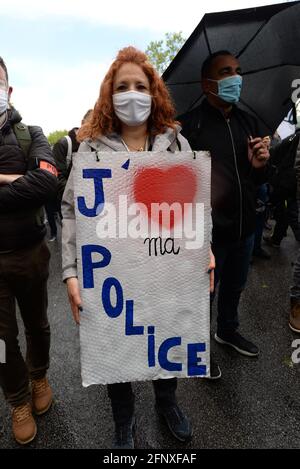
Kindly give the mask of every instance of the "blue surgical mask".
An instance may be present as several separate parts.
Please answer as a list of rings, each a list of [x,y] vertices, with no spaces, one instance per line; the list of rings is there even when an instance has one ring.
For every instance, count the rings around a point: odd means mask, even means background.
[[[235,75],[219,80],[214,80],[208,79],[218,83],[218,94],[211,93],[217,96],[224,101],[230,103],[236,103],[239,101],[241,92],[242,84],[242,77],[239,75]]]

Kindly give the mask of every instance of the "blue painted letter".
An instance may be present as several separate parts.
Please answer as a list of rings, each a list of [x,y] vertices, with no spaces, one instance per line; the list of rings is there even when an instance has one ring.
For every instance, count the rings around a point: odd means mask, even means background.
[[[188,344],[188,351],[187,355],[188,365],[188,376],[199,376],[206,375],[206,365],[199,365],[200,361],[201,363],[201,358],[197,356],[198,352],[204,352],[206,349],[205,343],[196,343],[192,344]]]
[[[126,301],[126,317],[125,334],[128,335],[143,335],[144,333],[144,327],[142,326],[135,326],[133,325],[134,317],[133,319],[134,309],[134,302],[133,300],[130,300]]]
[[[94,180],[95,197],[94,208],[87,208],[84,197],[81,196],[77,198],[78,205],[78,209],[82,215],[84,215],[87,217],[95,217],[103,211],[105,200],[103,188],[103,178],[112,178],[111,169],[83,169],[83,178],[87,179],[88,178],[93,178]]]
[[[103,284],[102,293],[102,300],[103,306],[107,315],[111,318],[116,318],[122,313],[123,307],[123,292],[122,287],[119,281],[115,278],[111,277],[106,279]],[[111,302],[111,288],[114,287],[116,292],[116,304],[114,307]]]
[[[94,288],[94,279],[93,270],[97,268],[102,268],[107,266],[110,262],[111,258],[111,254],[109,250],[103,246],[95,245],[86,245],[82,247],[82,257],[83,279],[83,284],[84,288]],[[92,262],[92,253],[98,253],[102,255],[102,260],[98,262]]]
[[[149,326],[148,329],[148,366],[151,367],[155,367],[155,334],[154,336],[155,331],[155,327],[153,326]]]
[[[168,371],[182,371],[182,365],[181,363],[171,362],[169,361],[167,356],[170,349],[176,346],[180,346],[181,344],[181,337],[174,337],[172,338],[166,339],[161,345],[158,352],[158,359],[160,366],[164,369]]]

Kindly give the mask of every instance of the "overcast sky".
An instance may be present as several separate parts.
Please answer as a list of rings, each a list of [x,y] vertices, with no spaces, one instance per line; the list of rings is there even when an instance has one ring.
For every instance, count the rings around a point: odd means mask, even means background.
[[[145,51],[150,41],[163,39],[165,33],[182,31],[185,38],[189,37],[205,13],[267,5],[281,2],[274,0],[212,0],[208,3],[197,0],[154,0],[148,2],[143,0],[0,0],[1,23],[0,34],[0,54],[7,63],[9,73],[10,83],[14,88],[12,99],[14,105],[21,113],[25,123],[40,125],[46,134],[57,129],[69,129],[79,124],[82,116],[93,105],[97,98],[101,81],[118,50],[128,45],[133,45]]]

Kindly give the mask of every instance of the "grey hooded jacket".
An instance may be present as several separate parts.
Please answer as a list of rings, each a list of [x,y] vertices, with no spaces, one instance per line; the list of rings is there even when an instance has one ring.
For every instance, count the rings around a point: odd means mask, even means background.
[[[72,169],[65,189],[62,201],[62,213],[63,217],[62,228],[62,260],[63,280],[73,277],[77,277],[76,250],[76,228],[74,202],[73,173]],[[187,140],[179,133],[181,129],[179,126],[175,130],[168,128],[165,133],[156,136],[152,142],[152,151],[164,151],[168,150],[172,152],[179,151],[191,151],[191,148]],[[89,152],[93,150],[105,152],[126,151],[126,148],[119,135],[114,134],[110,136],[102,136],[95,140],[89,139],[81,143],[78,152]]]

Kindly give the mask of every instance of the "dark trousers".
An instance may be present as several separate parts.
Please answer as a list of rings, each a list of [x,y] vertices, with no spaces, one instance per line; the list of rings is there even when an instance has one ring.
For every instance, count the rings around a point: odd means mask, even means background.
[[[116,424],[122,424],[128,421],[133,416],[134,410],[134,392],[133,394],[131,383],[117,383],[115,384],[111,384],[107,386],[108,390],[108,394],[111,401],[113,417]],[[176,402],[176,396],[175,394],[177,386],[177,378],[172,378],[170,379],[162,379],[153,381],[154,393],[155,391],[156,404],[161,407],[165,407]]]
[[[57,227],[56,223],[57,209],[56,205],[54,202],[50,202],[45,205],[45,209],[47,216],[48,221],[50,229],[50,235],[53,236],[57,236]]]
[[[294,266],[293,272],[292,285],[290,289],[290,294],[291,298],[296,299],[299,303],[300,301],[300,250],[299,248],[296,260]]]
[[[38,379],[44,377],[49,366],[50,329],[47,317],[47,281],[49,273],[49,265],[50,253],[45,241],[33,247],[8,253],[0,253],[0,338],[5,345],[5,363],[0,363],[0,385],[8,402],[13,406],[17,406],[27,402],[30,398],[29,385],[29,378]],[[18,327],[16,317],[16,308],[15,299],[18,303],[25,330],[27,347],[26,364],[21,354],[18,341]]]
[[[238,314],[238,308],[241,294],[245,287],[251,258],[253,250],[254,240],[254,234],[245,239],[237,242],[227,242],[213,243],[212,248],[216,261],[215,278],[215,289],[219,282],[218,304],[217,331],[220,335],[233,332],[239,327]],[[212,301],[214,297],[212,294]]]
[[[298,221],[298,207],[296,198],[288,198],[287,200],[283,200],[277,204],[275,209],[274,216],[276,222],[272,238],[274,242],[280,244],[282,240],[287,234],[287,230],[290,225],[296,240],[300,243],[300,225]]]

